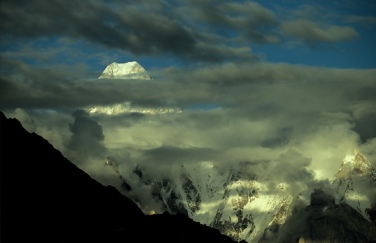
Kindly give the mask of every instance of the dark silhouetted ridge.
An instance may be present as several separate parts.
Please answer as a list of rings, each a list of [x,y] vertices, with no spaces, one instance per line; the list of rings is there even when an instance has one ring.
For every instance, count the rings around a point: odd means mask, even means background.
[[[147,216],[130,200],[124,196],[113,187],[100,184],[69,161],[45,139],[34,133],[28,133],[17,119],[7,119],[1,111],[0,134],[1,209],[1,242],[145,242],[234,242],[229,237],[222,235],[216,230],[197,223],[184,216],[166,214]]]

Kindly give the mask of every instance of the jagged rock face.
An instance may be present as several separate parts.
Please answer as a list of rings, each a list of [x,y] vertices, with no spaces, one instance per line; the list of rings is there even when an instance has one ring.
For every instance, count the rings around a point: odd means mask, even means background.
[[[354,151],[353,154],[347,155],[345,159],[343,160],[339,170],[336,175],[336,179],[348,179],[353,176],[355,175],[366,176],[371,176],[372,180],[376,180],[376,171],[364,155],[357,151]]]
[[[282,236],[277,242],[303,242],[307,243],[320,242],[333,242],[337,243],[348,242],[357,242],[364,243],[375,242],[376,238],[376,228],[368,221],[355,209],[344,203],[336,204],[333,196],[327,194],[321,190],[315,190],[311,196],[311,205],[301,209],[293,214],[287,222],[280,229]],[[276,242],[274,241],[264,239],[264,242]],[[304,221],[304,224],[299,223]]]
[[[253,242],[263,235],[265,228],[283,224],[290,213],[290,206],[292,202],[292,197],[285,192],[283,186],[279,185],[280,194],[272,194],[266,189],[264,185],[269,179],[265,177],[261,177],[249,172],[250,171],[245,163],[238,168],[234,168],[230,170],[222,170],[215,167],[210,162],[205,162],[199,167],[195,168],[187,166],[181,167],[181,173],[179,177],[174,179],[162,179],[155,181],[148,180],[145,176],[146,172],[145,173],[138,167],[134,172],[143,176],[141,182],[151,186],[152,190],[152,197],[163,205],[164,210],[174,214],[184,214],[196,221],[212,227],[229,236],[236,241],[245,240],[249,242]]]
[[[122,63],[118,63],[114,62],[107,66],[103,72],[100,76],[99,79],[109,78],[110,79],[139,79],[150,80],[151,78],[148,74],[146,70],[137,62],[135,61],[131,61],[133,62]]]
[[[366,209],[371,207],[372,201],[372,197],[375,198],[376,192],[376,168],[372,166],[365,156],[359,152],[355,151],[354,150],[353,154],[347,155],[343,161],[339,169],[332,182],[333,188],[336,194],[336,201],[340,202],[344,202],[356,209],[366,218],[370,218],[369,217],[366,212]]]
[[[247,164],[242,164],[229,170],[222,170],[206,162],[195,168],[187,166],[181,167],[180,176],[172,179],[149,180],[144,177],[142,182],[153,187],[152,193],[155,200],[160,202],[165,210],[171,213],[182,213],[196,221],[210,226],[231,237],[235,240],[245,240],[249,242],[270,242],[265,240],[268,234],[275,238],[281,228],[292,214],[294,210],[293,200],[300,195],[290,195],[287,189],[289,185],[282,183],[277,184],[276,188],[268,188],[273,184],[268,176],[261,173],[254,174]],[[360,212],[364,220],[370,220],[366,209],[371,207],[371,202],[364,199],[362,192],[358,190],[367,183],[369,187],[375,186],[375,170],[360,152],[346,157],[339,170],[332,181],[332,185],[335,192],[334,196],[316,193],[311,200],[312,208],[333,209],[333,218],[337,207],[343,209],[346,202]],[[137,167],[137,174],[144,175],[148,173]],[[310,221],[304,222],[304,224],[317,223],[315,218]],[[341,229],[332,227],[333,232]],[[309,241],[304,236],[301,240]],[[343,206],[333,206],[338,204]]]

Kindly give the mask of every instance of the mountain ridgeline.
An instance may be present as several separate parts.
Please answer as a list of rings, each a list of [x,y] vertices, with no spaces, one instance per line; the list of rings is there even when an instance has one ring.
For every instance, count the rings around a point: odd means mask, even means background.
[[[1,111],[0,115],[1,175],[1,242],[145,242],[234,242],[230,237],[223,235],[217,230],[200,224],[181,214],[173,215],[166,213],[158,215],[145,215],[131,200],[127,198],[112,186],[104,186],[92,178],[69,161],[45,139],[34,133],[28,133],[17,119],[8,119]]]
[[[227,171],[218,169],[209,165],[205,165],[200,168],[191,169],[186,166],[181,168],[181,174],[172,179],[163,178],[151,180],[147,177],[148,171],[137,167],[134,172],[141,177],[137,183],[144,183],[152,188],[151,197],[161,205],[163,211],[167,211],[173,214],[184,214],[196,221],[210,226],[238,241],[245,240],[250,243],[285,242],[376,242],[375,204],[367,200],[360,189],[376,187],[375,170],[362,154],[358,153],[356,155],[348,156],[339,169],[340,175],[336,174],[330,185],[330,190],[317,188],[310,195],[308,205],[301,199],[302,195],[292,193],[288,190],[289,184],[279,183],[276,189],[268,189],[267,186],[273,185],[272,179],[261,173],[257,174],[249,173],[250,169],[247,164],[240,164],[238,168],[234,168]],[[150,208],[149,202],[134,199],[143,208]],[[346,176],[342,173],[348,168]],[[362,171],[359,167],[368,169]],[[127,191],[122,192],[127,195]]]

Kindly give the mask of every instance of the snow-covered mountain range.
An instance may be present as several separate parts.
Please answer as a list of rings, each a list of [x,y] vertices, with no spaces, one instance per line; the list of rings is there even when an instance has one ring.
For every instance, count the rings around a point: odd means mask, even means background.
[[[146,213],[151,210],[155,210],[156,202],[160,206],[159,211],[167,211],[173,214],[182,213],[196,221],[214,228],[238,241],[243,240],[250,242],[260,242],[269,234],[275,234],[278,230],[292,214],[297,203],[307,203],[308,198],[303,194],[292,194],[288,183],[275,183],[267,172],[252,173],[252,165],[243,162],[230,170],[218,168],[209,162],[203,162],[198,166],[181,166],[179,173],[174,179],[165,177],[155,178],[148,177],[149,171],[139,167],[134,169],[133,173],[137,175],[139,179],[138,183],[150,188],[150,196],[154,201],[142,201],[136,192],[129,193],[124,191],[126,195],[134,200]],[[364,193],[365,188],[376,188],[376,170],[369,162],[364,155],[359,152],[355,152],[345,157],[338,171],[332,178],[330,191],[334,193],[335,203],[346,203],[355,209],[366,219],[370,221],[366,209],[371,207],[372,202]]]

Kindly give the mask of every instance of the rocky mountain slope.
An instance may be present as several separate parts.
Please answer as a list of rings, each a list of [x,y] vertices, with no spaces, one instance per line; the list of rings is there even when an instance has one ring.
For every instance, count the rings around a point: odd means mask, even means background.
[[[139,176],[139,183],[143,183],[151,188],[150,192],[153,199],[161,205],[162,209],[174,214],[180,213],[186,215],[194,220],[210,226],[229,236],[235,240],[245,240],[249,242],[258,242],[265,238],[265,232],[276,232],[292,216],[297,201],[302,201],[302,195],[293,195],[289,189],[290,185],[283,183],[273,183],[273,179],[266,173],[253,173],[251,165],[244,163],[229,170],[223,170],[208,162],[199,167],[191,168],[183,165],[180,169],[180,175],[172,179],[162,178],[155,180],[148,178],[148,171],[138,167],[133,172]],[[345,158],[337,173],[333,178],[331,185],[332,197],[339,209],[344,210],[350,214],[354,214],[349,208],[356,212],[367,224],[372,225],[369,211],[373,203],[363,190],[368,190],[370,194],[374,193],[368,188],[376,188],[375,169],[360,152],[356,152]],[[142,208],[151,208],[150,202],[137,201]],[[333,207],[332,218],[336,211]]]
[[[366,212],[366,208],[370,208],[373,202],[369,198],[376,200],[376,168],[371,165],[371,164],[363,154],[358,151],[355,151],[351,154],[347,155],[345,159],[342,162],[337,173],[334,177],[332,183],[335,192],[336,200],[341,203],[344,202],[348,204],[354,208],[366,218],[370,216]]]
[[[301,243],[316,242],[328,242],[335,243],[350,242],[365,243],[376,242],[376,228],[355,209],[345,203],[336,204],[333,196],[324,192],[323,190],[318,189],[313,192],[312,191],[310,205],[301,208],[295,209],[292,215],[280,229],[277,238],[272,239],[273,233],[269,232],[269,235],[265,234],[260,241],[264,243],[271,242],[297,242]]]
[[[145,242],[235,242],[228,237],[221,234],[216,230],[193,221],[184,215],[172,215],[168,213],[148,216],[143,214],[141,210],[130,200],[123,195],[112,186],[104,186],[96,181],[69,161],[46,140],[34,133],[27,132],[16,119],[7,119],[4,114],[0,112],[0,156],[1,188],[0,192],[1,204],[1,242]]]

